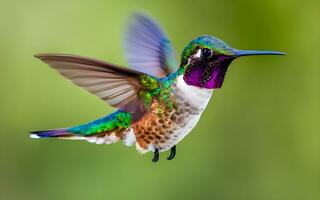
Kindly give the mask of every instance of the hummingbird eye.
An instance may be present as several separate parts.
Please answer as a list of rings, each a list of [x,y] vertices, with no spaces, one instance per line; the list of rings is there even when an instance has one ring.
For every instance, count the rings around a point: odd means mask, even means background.
[[[213,53],[211,49],[206,48],[202,48],[204,49],[201,49],[201,57],[203,58],[207,58],[211,57]]]

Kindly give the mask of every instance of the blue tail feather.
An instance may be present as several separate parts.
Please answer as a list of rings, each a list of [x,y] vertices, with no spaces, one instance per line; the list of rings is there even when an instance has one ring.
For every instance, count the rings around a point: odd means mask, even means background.
[[[47,130],[39,131],[29,132],[31,133],[30,137],[33,138],[40,138],[57,137],[63,137],[72,135],[66,130],[68,129],[57,129],[55,130]]]

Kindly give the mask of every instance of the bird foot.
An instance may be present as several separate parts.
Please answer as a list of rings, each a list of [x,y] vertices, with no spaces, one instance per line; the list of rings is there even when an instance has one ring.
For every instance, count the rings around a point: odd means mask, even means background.
[[[171,148],[171,152],[170,154],[167,158],[167,160],[171,160],[175,157],[176,153],[176,146],[174,146]],[[153,156],[152,162],[157,162],[159,159],[159,150],[157,149],[155,149],[154,154],[154,158]]]
[[[157,149],[155,149],[154,154],[154,158],[153,156],[152,162],[157,162],[159,159],[159,150]]]
[[[167,156],[167,160],[171,160],[175,157],[176,153],[176,146],[174,146],[171,148],[171,152],[169,156],[168,158]]]

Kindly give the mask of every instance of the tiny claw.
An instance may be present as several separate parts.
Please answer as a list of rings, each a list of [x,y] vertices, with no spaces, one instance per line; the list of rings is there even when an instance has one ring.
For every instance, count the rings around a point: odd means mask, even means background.
[[[155,149],[154,154],[154,158],[153,156],[152,162],[157,162],[159,159],[159,150],[157,149]]]
[[[176,153],[176,146],[174,146],[171,148],[171,152],[168,158],[167,159],[167,160],[171,160],[175,157]]]

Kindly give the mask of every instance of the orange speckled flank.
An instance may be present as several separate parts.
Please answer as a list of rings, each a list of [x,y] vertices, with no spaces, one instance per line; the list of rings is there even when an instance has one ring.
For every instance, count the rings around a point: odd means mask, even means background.
[[[168,149],[175,145],[175,144],[179,139],[179,134],[177,130],[186,123],[185,118],[190,114],[194,114],[195,109],[191,108],[192,107],[189,103],[184,101],[180,98],[176,98],[172,109],[163,109],[162,113],[158,113],[159,103],[160,102],[154,101],[149,112],[140,120],[132,125],[131,128],[133,128],[136,137],[138,148],[143,151],[153,151],[154,148],[158,149],[160,152]],[[151,144],[153,148],[149,149]]]
[[[137,142],[139,146],[143,149],[147,150],[149,144],[154,145],[157,149],[161,150],[164,145],[170,138],[174,137],[172,130],[174,126],[174,121],[178,118],[174,116],[176,112],[177,107],[171,110],[165,109],[163,111],[160,115],[157,111],[158,106],[159,106],[157,102],[153,102],[150,112],[145,115],[141,120],[136,123],[132,125],[132,127],[136,136]]]

